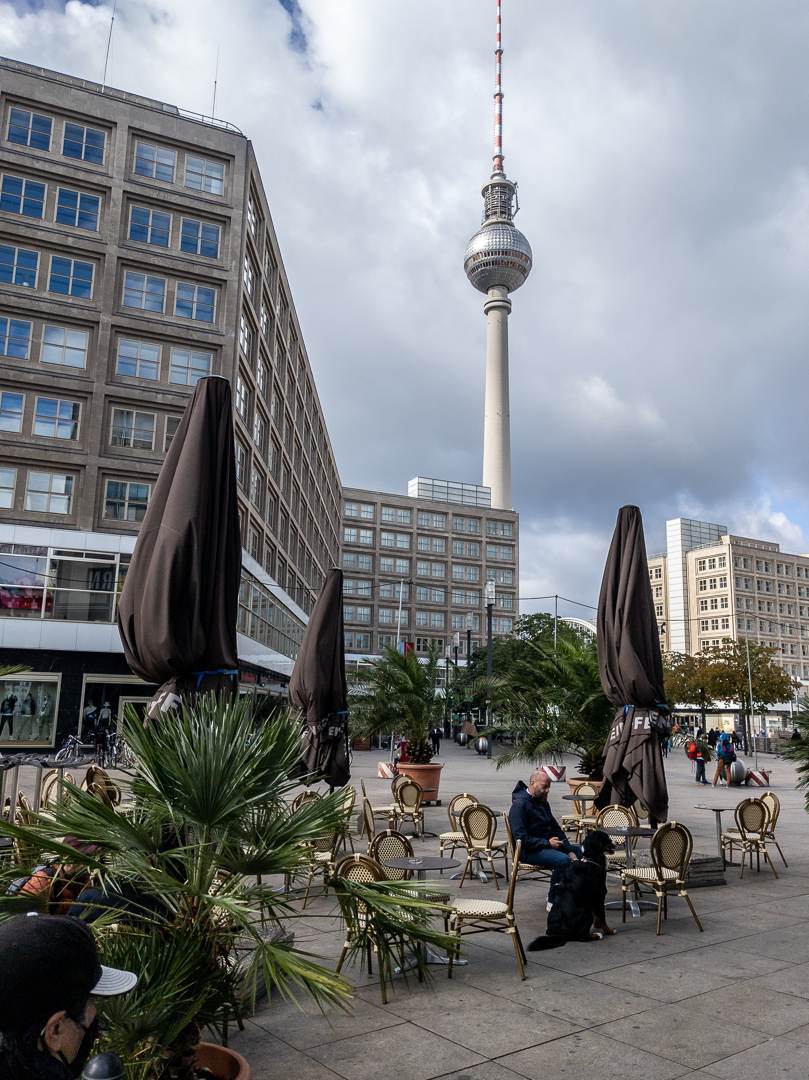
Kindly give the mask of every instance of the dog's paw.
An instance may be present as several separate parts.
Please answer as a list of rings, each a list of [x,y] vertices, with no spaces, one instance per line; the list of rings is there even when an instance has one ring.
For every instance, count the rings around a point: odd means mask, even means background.
[[[604,935],[599,931],[595,930],[590,933],[590,941],[597,941],[602,940]]]
[[[612,936],[618,932],[614,929],[610,928],[605,924],[602,928],[603,934]]]

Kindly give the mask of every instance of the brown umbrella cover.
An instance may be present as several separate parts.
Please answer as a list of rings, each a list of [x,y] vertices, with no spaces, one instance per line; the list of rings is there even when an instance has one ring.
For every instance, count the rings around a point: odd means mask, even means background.
[[[345,669],[343,607],[343,572],[333,567],[327,574],[324,585],[310,615],[289,685],[290,706],[299,709],[306,719],[301,758],[296,774],[311,780],[325,779],[333,787],[346,785],[350,778],[347,751],[347,685]]]
[[[148,681],[161,684],[149,710],[153,717],[194,692],[235,692],[238,671],[236,624],[241,564],[241,543],[237,503],[230,383],[219,377],[201,378],[172,441],[144,517],[119,602],[117,620],[127,662],[135,674]]]
[[[596,805],[600,807],[616,802],[629,806],[638,798],[656,821],[666,821],[668,814],[668,796],[660,740],[670,732],[671,723],[666,705],[658,627],[649,577],[641,513],[635,505],[620,508],[602,582],[597,617],[597,645],[600,675],[605,695],[619,708],[605,746],[604,781]]]

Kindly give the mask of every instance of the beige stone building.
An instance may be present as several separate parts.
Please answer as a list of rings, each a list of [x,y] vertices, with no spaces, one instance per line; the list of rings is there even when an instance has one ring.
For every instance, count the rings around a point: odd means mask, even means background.
[[[809,683],[809,554],[787,554],[775,543],[732,535],[724,526],[675,518],[667,523],[667,553],[648,556],[649,572],[664,649],[693,654],[727,640],[749,640],[778,650],[776,660],[790,676]]]
[[[486,582],[494,582],[493,635],[509,634],[519,613],[519,516],[515,511],[490,508],[489,488],[416,477],[409,485],[408,496],[347,487],[343,489],[342,548],[346,650],[348,657],[377,654],[401,640],[413,642],[416,653],[425,653],[431,641],[437,641],[443,652],[458,639],[459,657],[466,657],[466,615],[471,614],[471,650],[486,644]]]
[[[342,490],[252,144],[238,129],[150,99],[8,60],[0,60],[0,644],[3,660],[24,663],[35,673],[17,696],[47,702],[48,724],[37,724],[35,742],[60,739],[96,710],[151,693],[127,672],[114,620],[115,604],[155,479],[197,379],[215,373],[232,383],[244,566],[239,612],[239,653],[245,690],[282,680],[290,672],[311,606],[328,567],[338,560]],[[32,737],[33,723],[17,721],[17,729]]]

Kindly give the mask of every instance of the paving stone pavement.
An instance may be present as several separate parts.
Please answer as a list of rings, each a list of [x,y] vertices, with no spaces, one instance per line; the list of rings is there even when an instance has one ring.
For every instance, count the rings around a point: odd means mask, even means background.
[[[249,1059],[255,1080],[375,1080],[383,1070],[401,1080],[546,1080],[558,1077],[568,1080],[667,1080],[699,1073],[728,1080],[756,1080],[765,1075],[805,1080],[809,1058],[809,855],[804,849],[808,821],[791,764],[760,754],[759,766],[771,770],[771,785],[783,804],[777,835],[790,866],[785,869],[775,853],[777,881],[770,870],[727,870],[724,886],[693,890],[691,897],[705,929],[700,934],[683,900],[674,898],[658,938],[653,911],[621,924],[620,909],[608,914],[616,935],[595,943],[572,943],[551,952],[529,953],[525,980],[521,982],[510,938],[485,933],[463,943],[468,966],[455,969],[452,980],[437,966],[432,983],[398,980],[386,1006],[381,1003],[378,980],[355,967],[343,970],[357,987],[351,1013],[321,1013],[303,1001],[301,1008],[272,999],[261,1003],[243,1032],[231,1032],[231,1045]],[[496,810],[508,810],[514,785],[530,771],[524,766],[495,767],[496,763],[445,740],[442,747],[441,807],[426,807],[426,827],[437,834],[447,828],[446,804],[456,792],[470,791]],[[672,751],[666,762],[673,818],[686,824],[693,834],[695,851],[716,853],[715,815],[694,804],[732,806],[755,790],[697,787],[692,765],[681,751]],[[319,897],[294,924],[297,944],[335,966],[344,932],[332,899]],[[527,881],[516,888],[515,913],[525,943],[545,929],[546,887]],[[353,783],[363,778],[373,803],[389,802],[389,782],[377,779],[378,750],[354,753]],[[490,882],[464,884],[461,896],[505,899]],[[554,784],[550,798],[557,819],[570,807],[560,800],[568,785]],[[412,841],[418,852],[438,855],[438,838]],[[611,887],[609,900],[620,897],[620,888]],[[568,775],[574,775],[575,759],[569,758]]]

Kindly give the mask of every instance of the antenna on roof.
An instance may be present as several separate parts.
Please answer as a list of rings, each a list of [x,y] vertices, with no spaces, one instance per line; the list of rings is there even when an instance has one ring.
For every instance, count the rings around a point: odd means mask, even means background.
[[[211,110],[211,119],[215,118],[216,97],[217,91],[218,73],[218,69],[220,46],[218,46],[217,49],[213,95]]]
[[[117,5],[117,0],[114,0],[107,45],[106,49],[102,80],[102,93],[105,88],[106,84],[108,65],[112,40],[115,16]]]

